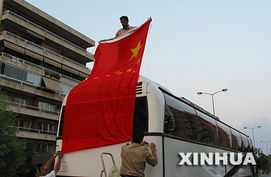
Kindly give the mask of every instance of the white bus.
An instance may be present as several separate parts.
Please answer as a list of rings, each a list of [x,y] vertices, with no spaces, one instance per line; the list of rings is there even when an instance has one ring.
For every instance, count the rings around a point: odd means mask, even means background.
[[[134,118],[134,129],[144,131],[145,135],[144,140],[148,142],[153,142],[157,145],[158,164],[154,167],[146,166],[145,177],[219,177],[227,175],[237,177],[248,177],[257,176],[255,166],[242,166],[236,167],[219,165],[221,166],[179,166],[180,158],[178,152],[201,152],[205,153],[212,152],[253,152],[252,140],[249,137],[221,121],[216,117],[184,98],[175,96],[166,89],[158,84],[140,75],[140,77],[136,91],[136,98]],[[60,176],[85,177],[107,177],[114,162],[118,168],[121,164],[120,151],[122,145],[127,143],[121,143],[108,146],[77,151],[65,154],[62,162],[62,166],[58,175]],[[64,99],[62,107],[59,122],[57,137],[56,150],[61,150],[62,143],[63,123],[65,116],[64,114],[66,99]],[[108,154],[113,156],[113,161]]]

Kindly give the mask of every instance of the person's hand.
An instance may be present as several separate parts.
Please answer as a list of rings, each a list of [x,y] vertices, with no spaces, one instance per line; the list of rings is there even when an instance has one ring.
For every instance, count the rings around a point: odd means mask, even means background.
[[[150,148],[151,150],[155,151],[156,149],[156,145],[153,143],[151,143]]]
[[[146,144],[148,145],[149,143],[145,141],[142,141],[140,145],[143,146]]]
[[[58,153],[58,158],[61,159],[63,158],[63,153],[60,151],[59,155]]]
[[[61,152],[62,151],[57,151],[56,153],[55,151],[54,157],[58,156]]]

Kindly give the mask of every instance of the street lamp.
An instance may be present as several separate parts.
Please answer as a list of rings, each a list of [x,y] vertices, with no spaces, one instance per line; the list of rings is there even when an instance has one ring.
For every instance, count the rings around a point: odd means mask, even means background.
[[[261,126],[258,126],[254,127],[250,128],[252,127],[244,127],[244,129],[251,129],[252,131],[253,141],[254,147],[255,149],[255,144],[254,133],[254,129],[259,128],[261,128]]]
[[[270,144],[271,140],[266,140],[268,141],[259,141],[266,144],[267,150],[267,156],[269,153],[269,148],[268,144],[269,142]]]
[[[214,99],[214,95],[221,92],[225,92],[229,90],[225,88],[224,89],[217,91],[213,93],[199,92],[196,93],[199,95],[206,94],[211,96],[212,97],[212,101],[213,113],[215,116],[215,112]]]

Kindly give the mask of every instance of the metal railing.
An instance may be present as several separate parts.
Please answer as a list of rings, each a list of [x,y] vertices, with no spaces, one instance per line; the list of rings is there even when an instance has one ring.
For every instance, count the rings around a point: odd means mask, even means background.
[[[61,77],[71,80],[75,82],[80,83],[81,81],[65,75],[61,74],[57,72],[43,67],[28,61],[22,59],[18,57],[16,57],[12,55],[2,52],[1,53],[0,57],[1,56],[3,56],[11,59],[12,61],[21,63],[29,65],[33,67],[35,67],[41,70],[46,71],[50,71],[48,72],[53,73],[60,76]]]
[[[56,131],[52,131],[46,130],[36,129],[24,127],[14,126],[10,126],[16,128],[21,131],[31,132],[40,134],[44,134],[55,135],[58,133]]]
[[[59,39],[64,41],[69,44],[84,52],[85,52],[90,55],[91,55],[87,50],[77,45],[70,41],[65,39],[58,35],[40,26],[32,22],[17,14],[9,10],[5,11],[4,11],[3,15],[8,14],[9,14],[18,18],[23,21],[36,27],[37,28],[38,28],[44,32],[48,33]]]
[[[25,39],[8,31],[2,31],[1,34],[6,35],[8,35],[25,43],[28,44],[32,45],[42,50],[54,55],[55,56],[68,61],[80,67],[82,67],[88,70],[89,70],[86,66],[77,62],[73,61],[73,60],[63,56],[57,53],[50,50],[39,45]]]
[[[0,102],[7,103],[9,105],[16,106],[16,107],[28,109],[36,111],[41,112],[52,114],[59,115],[59,111],[55,111],[43,109],[39,107],[32,106],[24,104],[22,104],[18,103],[5,100],[0,98]]]
[[[0,78],[5,80],[13,82],[21,85],[25,85],[35,88],[36,88],[38,87],[33,84],[28,82],[27,82],[16,79],[8,76],[6,76],[2,74],[0,74]]]
[[[23,81],[7,76],[6,76],[2,74],[0,74],[0,79],[1,79],[12,82],[22,85],[26,85],[32,87],[32,88],[36,88],[36,89],[38,88],[43,91],[46,91],[47,89],[46,87],[38,86],[35,85],[31,83]],[[57,92],[54,94],[62,97],[66,96],[65,95],[65,94],[58,92]]]

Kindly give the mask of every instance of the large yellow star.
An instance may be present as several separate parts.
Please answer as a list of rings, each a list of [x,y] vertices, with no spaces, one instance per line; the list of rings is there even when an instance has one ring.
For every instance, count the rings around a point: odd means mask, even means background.
[[[137,57],[139,51],[142,47],[141,43],[140,42],[142,41],[139,41],[139,42],[136,47],[137,48],[130,49],[133,54],[129,60],[129,62],[132,58]]]

